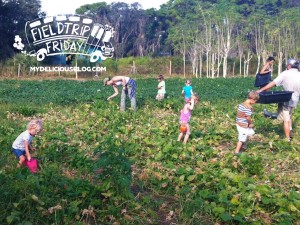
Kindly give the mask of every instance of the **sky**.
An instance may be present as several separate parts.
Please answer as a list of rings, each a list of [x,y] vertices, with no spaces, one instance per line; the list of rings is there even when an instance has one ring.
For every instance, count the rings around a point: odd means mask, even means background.
[[[137,2],[141,4],[143,9],[145,9],[154,8],[159,9],[160,5],[161,5],[167,2],[169,0],[41,0],[42,7],[42,11],[46,12],[48,16],[53,16],[61,14],[75,14],[75,10],[81,6],[82,5],[95,3],[100,2],[105,2],[109,4],[113,2],[124,2],[128,4],[132,3]]]

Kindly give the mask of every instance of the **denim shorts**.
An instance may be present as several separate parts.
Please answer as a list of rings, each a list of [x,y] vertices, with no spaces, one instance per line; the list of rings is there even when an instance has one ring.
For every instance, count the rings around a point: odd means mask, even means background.
[[[24,157],[26,153],[24,150],[15,149],[13,148],[12,150],[17,159],[21,156],[23,155]]]

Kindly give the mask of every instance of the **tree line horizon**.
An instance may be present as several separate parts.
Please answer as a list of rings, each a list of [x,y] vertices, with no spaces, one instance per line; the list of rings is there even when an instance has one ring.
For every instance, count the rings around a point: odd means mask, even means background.
[[[110,4],[101,1],[97,3],[84,5],[76,9],[76,14],[90,17],[95,22],[111,25],[115,30],[112,42],[115,49],[114,60],[129,57],[181,57],[184,76],[188,70],[195,77],[226,77],[236,68],[236,74],[243,76],[248,76],[250,67],[255,67],[257,73],[269,55],[274,56],[276,60],[276,69],[274,69],[278,74],[285,69],[285,61],[289,58],[300,58],[300,20],[298,16],[300,8],[300,2],[296,0],[269,0],[265,1],[257,0],[170,0],[158,9],[153,8],[144,10],[138,2],[130,4],[122,2],[114,2]],[[0,2],[0,32],[2,37],[0,41],[0,62],[4,63],[8,59],[13,58],[17,53],[13,47],[14,35],[24,32],[26,22],[47,15],[41,11],[41,0],[17,1],[9,0]]]

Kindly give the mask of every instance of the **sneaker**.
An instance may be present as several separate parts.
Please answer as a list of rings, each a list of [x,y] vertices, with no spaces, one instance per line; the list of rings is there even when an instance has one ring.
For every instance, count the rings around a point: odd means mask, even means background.
[[[264,116],[267,118],[276,119],[277,117],[277,113],[272,113],[267,110],[267,109],[264,109],[263,112],[264,112]]]
[[[264,112],[264,116],[267,118],[271,118],[271,116],[272,116],[270,112],[267,111],[267,109],[264,109],[263,112]]]

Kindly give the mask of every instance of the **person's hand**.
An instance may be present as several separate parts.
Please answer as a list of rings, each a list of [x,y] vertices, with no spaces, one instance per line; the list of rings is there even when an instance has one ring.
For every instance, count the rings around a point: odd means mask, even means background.
[[[108,101],[112,98],[110,97],[108,97],[107,100]]]
[[[31,156],[28,156],[27,159],[29,161],[31,161]]]
[[[254,124],[252,123],[248,125],[249,128],[253,128],[254,126]]]
[[[126,90],[126,86],[123,86],[123,90]]]
[[[258,94],[262,92],[261,90],[257,90],[256,93],[258,93]]]

